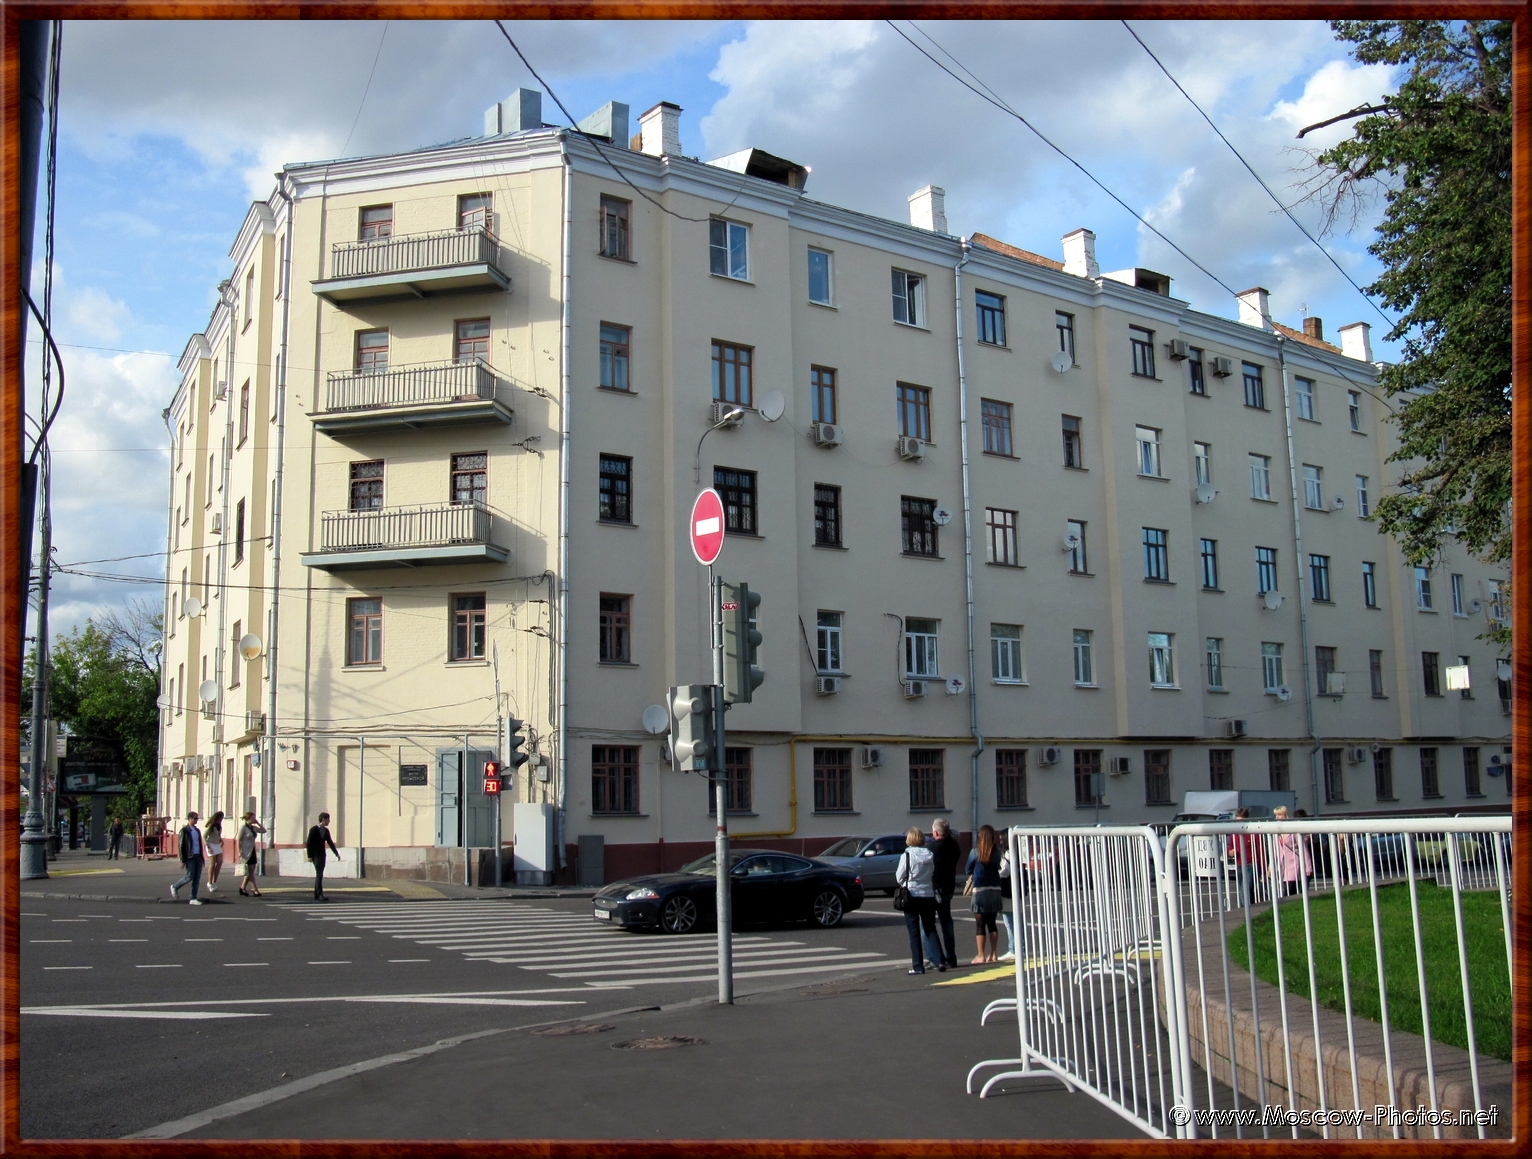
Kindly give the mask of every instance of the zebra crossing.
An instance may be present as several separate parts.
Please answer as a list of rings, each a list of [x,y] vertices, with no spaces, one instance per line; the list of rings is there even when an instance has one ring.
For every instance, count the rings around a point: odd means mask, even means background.
[[[646,934],[598,926],[584,913],[570,913],[520,901],[487,900],[455,902],[427,901],[343,907],[301,904],[290,907],[309,919],[362,930],[378,935],[595,988],[615,988],[714,982],[717,976],[716,934],[668,935]],[[768,934],[736,933],[733,939],[734,976],[737,980],[819,974],[901,964],[886,954],[807,942]]]

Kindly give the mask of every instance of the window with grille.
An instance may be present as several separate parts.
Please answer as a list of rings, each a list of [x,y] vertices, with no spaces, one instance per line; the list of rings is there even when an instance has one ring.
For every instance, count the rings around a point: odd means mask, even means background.
[[[594,745],[592,749],[592,813],[597,814],[636,814],[639,810],[639,748],[635,746]]]
[[[1171,750],[1164,749],[1144,750],[1145,788],[1145,804],[1150,805],[1169,805],[1174,804],[1171,794],[1171,777],[1170,772]]]
[[[850,812],[853,808],[851,755],[853,751],[848,748],[815,748],[813,752],[814,778],[814,812]]]
[[[1270,456],[1249,454],[1249,463],[1251,486],[1251,495],[1253,499],[1270,501],[1271,497],[1270,488]]]
[[[995,749],[996,803],[997,808],[1028,808],[1027,781],[1027,749]]]
[[[1150,330],[1134,326],[1129,326],[1129,336],[1132,364],[1132,373],[1136,376],[1154,378],[1155,374],[1154,353],[1153,345],[1154,335]]]
[[[1158,582],[1168,582],[1168,530],[1155,528],[1143,528],[1144,579]]]
[[[1422,793],[1423,798],[1441,798],[1438,771],[1438,760],[1439,750],[1434,747],[1422,747],[1419,751],[1419,757]]]
[[[1175,688],[1175,679],[1173,645],[1174,634],[1155,632],[1148,632],[1147,636],[1151,685],[1155,687],[1168,688]]]
[[[1299,418],[1314,421],[1315,417],[1314,392],[1315,383],[1312,379],[1294,376],[1297,413]]]
[[[475,593],[450,596],[452,607],[452,630],[450,658],[455,661],[483,659],[486,653],[486,597],[484,593]]]
[[[393,205],[383,205],[361,208],[359,218],[358,241],[377,241],[392,237],[393,215]]]
[[[811,421],[832,424],[837,422],[836,370],[832,368],[813,366],[811,370]]]
[[[458,199],[458,228],[463,231],[476,230],[488,230],[491,225],[492,196],[488,193],[461,195]]]
[[[1282,643],[1262,642],[1262,654],[1263,692],[1274,693],[1284,685],[1283,674],[1283,647]]]
[[[1439,652],[1421,652],[1423,687],[1424,696],[1432,697],[1441,696],[1440,659]]]
[[[385,329],[359,330],[355,337],[355,368],[358,373],[382,374],[388,370],[389,342],[389,331]]]
[[[986,508],[986,523],[988,535],[988,563],[1007,566],[1018,566],[1017,531],[1017,512],[1003,509]]]
[[[981,399],[981,413],[983,436],[983,448],[985,453],[1013,457],[1012,428],[1012,404],[988,399]]]
[[[719,493],[724,505],[726,534],[745,535],[757,535],[756,472],[723,467],[714,467],[714,487]]]
[[[902,554],[932,557],[938,556],[938,526],[934,520],[935,500],[906,496],[901,496],[901,520]]]
[[[944,749],[910,749],[909,754],[909,772],[910,808],[911,812],[945,808],[944,797],[944,776],[943,767]]]
[[[1022,659],[1022,626],[1012,624],[992,624],[990,634],[992,669],[992,678],[997,683],[1025,683],[1025,678]]]
[[[1212,791],[1229,790],[1234,789],[1234,749],[1208,749],[1209,765],[1209,784]]]
[[[1093,634],[1090,630],[1074,629],[1073,634],[1073,657],[1074,681],[1077,686],[1094,686],[1093,653]]]
[[[1322,753],[1325,798],[1327,804],[1346,804],[1344,780],[1344,751],[1339,748],[1324,748]]]
[[[749,276],[748,250],[749,242],[749,227],[744,224],[717,218],[710,220],[710,272],[715,275],[746,281]]]
[[[381,649],[381,598],[365,598],[347,600],[348,630],[346,661],[348,666],[381,664],[382,660]]]
[[[925,311],[924,296],[925,280],[923,276],[915,273],[895,269],[891,272],[893,312],[893,320],[898,323],[920,327],[925,325]]]
[[[1291,749],[1269,749],[1268,754],[1269,788],[1273,791],[1290,791],[1290,763]]]
[[[1246,362],[1241,365],[1244,388],[1244,402],[1247,407],[1266,410],[1264,394],[1263,371],[1259,365]]]
[[[378,510],[383,507],[384,461],[351,462],[350,467],[349,509],[353,511]]]
[[[1392,758],[1393,749],[1379,746],[1373,754],[1373,765],[1376,799],[1380,801],[1394,801]]]
[[[627,260],[631,260],[630,243],[630,201],[602,195],[600,202],[601,255]]]
[[[977,341],[984,344],[1002,346],[1006,345],[1005,311],[1005,298],[979,289],[976,294]]]
[[[814,487],[814,544],[822,546],[841,546],[841,490],[838,486],[816,483]]]
[[[748,407],[753,406],[752,372],[753,368],[753,348],[714,340],[712,344],[712,399]]]
[[[1102,750],[1090,750],[1074,749],[1073,754],[1073,763],[1076,806],[1096,806],[1104,803],[1104,779],[1101,775]]]
[[[1259,594],[1277,590],[1278,586],[1277,565],[1277,550],[1258,546],[1255,550],[1257,566],[1257,590]]]
[[[604,454],[599,456],[599,519],[604,522],[632,524],[632,458]]]
[[[809,302],[828,306],[832,303],[833,283],[833,255],[828,251],[811,247],[808,250]]]
[[[1068,355],[1072,364],[1075,360],[1075,342],[1074,315],[1062,312],[1056,312],[1056,328],[1058,336],[1060,351]]]
[[[1222,661],[1223,643],[1223,638],[1206,637],[1205,642],[1205,651],[1207,684],[1208,690],[1224,690]]]
[[[1219,578],[1217,548],[1217,540],[1202,538],[1200,544],[1201,584],[1205,590],[1219,590]]]
[[[1362,574],[1364,586],[1364,598],[1365,606],[1371,608],[1378,608],[1376,578],[1376,564],[1370,561],[1364,561],[1362,565]]]
[[[1188,349],[1187,361],[1190,385],[1190,393],[1196,395],[1206,395],[1205,367],[1202,349],[1192,347]]]
[[[725,769],[723,778],[727,812],[732,813],[749,813],[753,811],[752,796],[753,749],[745,747],[726,747],[725,752]],[[709,780],[708,785],[708,811],[710,815],[716,815],[716,782]]]
[[[1376,698],[1381,698],[1385,697],[1383,673],[1383,652],[1379,650],[1369,650],[1369,671],[1371,695]]]
[[[454,454],[451,458],[451,502],[455,505],[485,505],[487,501],[487,452]]]
[[[1064,466],[1068,468],[1083,469],[1083,458],[1081,438],[1081,419],[1075,416],[1066,415],[1062,417],[1062,430],[1064,461]]]
[[[910,617],[906,619],[904,627],[905,659],[905,673],[908,678],[926,679],[939,677],[938,637],[940,620]]]
[[[930,389],[924,387],[901,383],[897,387],[897,398],[899,429],[901,435],[929,442],[931,438],[930,409]]]
[[[842,647],[843,613],[836,611],[828,611],[820,610],[817,616],[817,634],[816,663],[818,672],[835,674],[843,672]]]
[[[631,328],[602,322],[600,328],[600,388],[627,392],[631,390],[630,369],[630,350]]]
[[[625,595],[602,593],[599,598],[599,660],[603,663],[631,663],[631,596]]]
[[[1326,555],[1310,554],[1309,558],[1310,566],[1311,593],[1313,601],[1324,602],[1331,602],[1330,571],[1330,557]]]

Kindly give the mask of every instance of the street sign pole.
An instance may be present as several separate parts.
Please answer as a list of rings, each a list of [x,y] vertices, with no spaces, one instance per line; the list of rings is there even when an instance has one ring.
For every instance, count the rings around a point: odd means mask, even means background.
[[[712,782],[716,820],[715,859],[717,908],[718,1000],[720,1004],[733,1004],[732,952],[732,902],[727,821],[728,791],[724,750],[726,737],[725,712],[727,708],[723,694],[724,649],[722,611],[722,577],[715,577],[709,566],[709,582],[713,627],[713,699],[715,739],[709,758],[709,775]]]

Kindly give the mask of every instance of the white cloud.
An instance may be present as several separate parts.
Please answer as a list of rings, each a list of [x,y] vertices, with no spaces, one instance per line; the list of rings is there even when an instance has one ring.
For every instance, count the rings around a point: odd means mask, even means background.
[[[1335,60],[1326,64],[1309,78],[1300,97],[1294,101],[1278,101],[1270,115],[1271,119],[1279,121],[1294,133],[1306,126],[1338,115],[1358,107],[1377,103],[1392,87],[1394,68],[1388,65],[1355,65],[1345,60]],[[1350,122],[1342,122],[1308,134],[1303,140],[1310,147],[1325,148],[1344,138],[1350,131]]]

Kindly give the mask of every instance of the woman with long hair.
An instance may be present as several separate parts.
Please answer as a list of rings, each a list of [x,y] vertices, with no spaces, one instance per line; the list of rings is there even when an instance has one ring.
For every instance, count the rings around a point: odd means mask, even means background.
[[[209,894],[216,892],[216,885],[223,860],[223,847],[222,826],[224,815],[223,811],[216,811],[204,826],[204,836],[207,844],[208,864],[207,890]]]
[[[976,955],[973,965],[996,962],[998,937],[997,916],[1002,908],[1001,855],[995,829],[986,823],[979,828],[976,844],[967,861],[967,872],[972,876],[972,896],[971,909],[975,916],[976,928]]]

